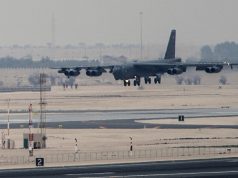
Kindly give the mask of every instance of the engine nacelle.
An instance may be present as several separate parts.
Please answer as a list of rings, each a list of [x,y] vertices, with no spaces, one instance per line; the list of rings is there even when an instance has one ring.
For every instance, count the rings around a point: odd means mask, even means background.
[[[212,66],[214,67],[209,67],[205,68],[205,72],[208,73],[219,73],[222,69],[224,67],[220,66]]]
[[[178,75],[184,72],[184,70],[180,68],[172,68],[168,69],[167,73],[171,75]]]
[[[61,69],[57,71],[59,72],[57,73],[64,73],[66,71],[62,69]]]
[[[80,71],[73,69],[69,69],[62,71],[58,71],[59,73],[63,73],[68,77],[74,76],[78,76],[80,73]]]
[[[59,72],[57,73],[61,73],[60,74],[65,72],[65,70],[61,69],[57,71]]]
[[[89,69],[87,70],[86,71],[86,75],[89,76],[93,77],[96,76],[101,76],[102,75],[102,71],[100,70],[93,69]]]

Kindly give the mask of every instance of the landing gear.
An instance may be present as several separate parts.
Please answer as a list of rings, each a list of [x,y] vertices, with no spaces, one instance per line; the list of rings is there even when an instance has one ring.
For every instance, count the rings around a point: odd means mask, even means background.
[[[157,84],[157,78],[154,78],[154,83]]]
[[[140,81],[134,80],[133,84],[135,85],[133,86],[138,86],[136,85],[140,86]]]
[[[145,77],[144,81],[145,79],[145,84],[148,84],[146,83],[151,84],[151,78],[147,77]]]
[[[134,86],[140,86],[140,77],[136,76],[134,82],[133,81]]]
[[[124,86],[130,86],[130,80],[124,80]]]
[[[160,84],[161,82],[161,77],[162,76],[158,75],[154,78],[154,83],[157,84],[157,83]]]
[[[133,82],[133,85],[136,86],[141,86],[139,85],[141,84],[140,77],[136,76]],[[130,86],[130,80],[124,80],[124,84],[123,82],[124,86]],[[147,81],[150,82],[151,82],[151,80]]]

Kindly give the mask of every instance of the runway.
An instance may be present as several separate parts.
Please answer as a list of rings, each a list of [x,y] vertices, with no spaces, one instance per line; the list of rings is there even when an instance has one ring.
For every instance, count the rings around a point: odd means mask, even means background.
[[[205,108],[171,109],[155,109],[133,110],[95,110],[61,111],[56,112],[54,111],[47,111],[47,122],[53,122],[76,121],[86,121],[107,120],[111,120],[134,119],[132,120],[139,119],[147,119],[162,118],[160,119],[169,118],[177,118],[181,113],[187,117],[208,117],[215,116],[213,117],[220,116],[238,116],[238,108],[233,108]],[[28,119],[29,115],[28,113],[11,113],[10,116],[10,123],[28,123]],[[5,114],[0,114],[0,124],[3,124],[7,122],[7,113]],[[39,113],[34,113],[33,116],[33,121],[39,121]]]
[[[13,170],[0,170],[0,177],[63,177],[67,178],[86,177],[110,177],[119,178],[124,177],[128,178],[143,177],[238,177],[238,158],[220,158],[218,159],[192,160],[176,161],[151,162],[131,163],[120,164],[98,165],[79,166],[69,167],[40,168],[25,169]]]
[[[238,116],[238,108],[194,108],[190,109],[160,109],[152,110],[154,109],[142,110],[95,110],[87,111],[89,110],[81,111],[75,111],[67,112],[61,111],[56,113],[54,112],[48,111],[47,116],[47,127],[57,127],[62,124],[64,128],[98,128],[102,127],[109,128],[141,128],[145,127],[150,128],[158,126],[159,125],[153,124],[148,124],[136,123],[135,120],[148,119],[157,119],[176,118],[182,114],[187,118],[213,117],[230,116]],[[28,113],[16,113],[10,115],[10,122],[12,128],[19,128],[19,124],[26,128],[29,121],[28,120]],[[162,128],[196,128],[207,127],[207,125],[179,125],[181,126],[173,125],[168,125],[164,124],[159,127]],[[4,128],[7,121],[7,114],[0,114],[0,128]],[[39,121],[39,114],[33,114],[33,123],[36,128]],[[211,127],[226,128],[237,128],[237,125],[227,125],[223,126],[213,126]]]
[[[139,128],[148,127],[146,128],[156,127],[156,124],[148,124],[136,123],[135,120],[146,119],[157,119],[176,118],[182,114],[187,118],[207,117],[234,116],[238,116],[238,108],[194,108],[190,109],[171,109],[149,110],[108,110],[100,111],[96,110],[90,111],[85,111],[63,112],[54,113],[48,112],[47,115],[47,127],[57,127],[62,124],[66,128],[98,128],[102,127],[111,128]],[[10,122],[12,128],[19,128],[19,125],[24,125],[22,126],[27,127],[28,119],[28,113],[16,113],[10,115]],[[174,125],[168,125],[164,124],[159,126],[162,128],[195,128],[208,127],[203,125],[189,126],[184,125],[180,126]],[[7,121],[6,115],[2,114],[0,116],[0,128],[4,128]],[[39,115],[33,115],[33,123],[36,128],[39,121]],[[218,126],[216,127],[229,128],[237,128],[238,126],[234,125]]]

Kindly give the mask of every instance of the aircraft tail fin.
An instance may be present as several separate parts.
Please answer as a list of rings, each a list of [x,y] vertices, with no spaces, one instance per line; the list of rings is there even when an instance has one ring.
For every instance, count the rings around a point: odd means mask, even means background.
[[[175,57],[175,51],[176,35],[176,30],[174,29],[173,31],[172,29],[169,40],[167,47],[167,48],[164,59],[174,59]]]

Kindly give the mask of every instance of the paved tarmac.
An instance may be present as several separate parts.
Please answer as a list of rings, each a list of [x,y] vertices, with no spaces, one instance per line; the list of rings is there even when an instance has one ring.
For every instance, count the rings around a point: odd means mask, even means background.
[[[220,158],[218,159],[192,160],[178,161],[143,162],[139,163],[112,164],[102,165],[93,165],[83,166],[65,167],[43,168],[22,169],[14,170],[0,170],[0,177],[36,177],[40,178],[57,177],[73,178],[80,177],[109,177],[120,178],[124,177],[128,178],[147,177],[238,177],[238,158]]]
[[[174,118],[183,113],[187,117],[195,117],[226,116],[238,116],[238,108],[202,108],[180,109],[154,109],[132,110],[87,110],[79,111],[81,110],[75,111],[60,111],[56,112],[50,111],[47,112],[47,121],[50,122],[79,121],[84,121],[107,120],[111,120],[134,119],[143,119],[166,118]],[[10,116],[10,123],[28,123],[29,113],[11,113]],[[7,123],[7,113],[5,114],[0,114],[0,124]],[[33,114],[33,121],[39,120],[39,114]]]
[[[191,109],[160,109],[152,110],[154,109],[144,110],[111,110],[99,111],[95,110],[91,111],[79,111],[69,112],[47,113],[47,127],[57,128],[60,124],[65,128],[71,129],[82,128],[129,128],[152,128],[156,127],[165,128],[202,128],[206,127],[219,128],[238,128],[238,125],[219,125],[215,126],[203,125],[184,125],[148,124],[138,123],[134,120],[154,119],[158,119],[175,118],[182,114],[187,118],[213,117],[232,116],[238,116],[238,108],[193,108]],[[24,128],[28,127],[28,117],[29,117],[27,113],[18,113],[10,115],[11,128],[19,128],[21,124]],[[0,117],[0,128],[6,128],[7,119],[6,115],[1,114]],[[39,115],[35,115],[37,116],[33,116],[33,123],[36,128],[39,121]]]

